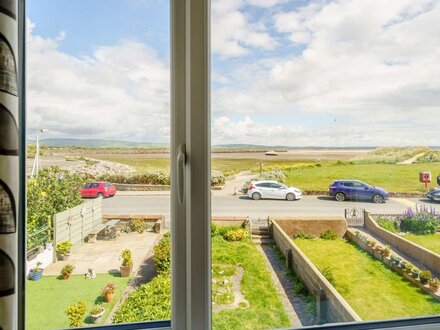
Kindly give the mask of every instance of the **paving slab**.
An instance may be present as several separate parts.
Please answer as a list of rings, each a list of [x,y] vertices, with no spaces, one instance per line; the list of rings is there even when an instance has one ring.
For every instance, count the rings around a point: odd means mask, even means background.
[[[123,249],[127,248],[132,251],[133,265],[134,270],[138,269],[151,250],[158,238],[158,234],[149,232],[145,232],[141,234],[137,233],[122,233],[119,237],[114,240],[99,240],[95,243],[85,243],[81,246],[72,250],[71,255],[67,261],[58,261],[45,268],[44,275],[59,275],[62,268],[67,264],[75,265],[74,274],[85,274],[89,268],[93,268],[96,273],[105,273],[118,271],[121,264],[120,254]]]

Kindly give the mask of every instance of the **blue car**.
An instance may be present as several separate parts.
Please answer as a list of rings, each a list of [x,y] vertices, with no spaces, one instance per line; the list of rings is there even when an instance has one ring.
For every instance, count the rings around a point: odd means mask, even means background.
[[[329,187],[329,195],[334,197],[338,201],[344,201],[348,199],[355,200],[369,200],[375,203],[383,203],[389,199],[389,194],[384,188],[374,187],[363,182],[358,180],[335,180]]]

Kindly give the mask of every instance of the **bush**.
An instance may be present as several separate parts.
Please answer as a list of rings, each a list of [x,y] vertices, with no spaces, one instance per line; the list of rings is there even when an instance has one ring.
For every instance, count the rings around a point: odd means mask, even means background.
[[[235,226],[220,226],[213,223],[211,223],[211,235],[212,237],[216,236],[220,236],[224,238],[225,234],[229,231],[233,231],[241,228],[243,227]]]
[[[330,240],[336,240],[338,237],[338,235],[334,233],[330,230],[326,230],[323,234],[322,233],[320,237],[321,239]]]
[[[157,273],[169,272],[171,267],[171,262],[170,258],[171,250],[171,238],[168,232],[154,247],[153,251],[154,255],[153,254],[153,259],[156,269]]]
[[[211,186],[221,186],[225,184],[225,175],[220,171],[212,170],[211,175]]]
[[[141,286],[129,295],[128,297],[116,313],[113,319],[113,323],[120,323],[137,322],[170,319],[171,303],[171,279],[169,274],[161,274],[148,283]]]
[[[426,282],[432,277],[432,273],[430,271],[426,270],[420,272],[420,278],[421,282]]]
[[[312,235],[306,234],[305,232],[301,231],[299,232],[297,233],[299,234],[294,235],[293,238],[298,239],[312,239],[315,237]]]
[[[64,256],[71,252],[70,251],[70,250],[73,245],[73,243],[69,241],[64,241],[57,244],[56,249],[56,253],[57,251],[60,255]]]
[[[321,273],[334,287],[335,283],[335,279],[333,274],[333,270],[331,266],[325,266],[321,271]]]
[[[376,221],[378,225],[386,230],[390,231],[388,232],[396,233],[399,231],[399,227],[397,222],[394,220],[380,217],[377,221]]]
[[[71,173],[58,167],[51,167],[40,170],[37,177],[28,179],[27,182],[27,222],[26,227],[28,235],[27,245],[29,250],[53,239],[50,234],[50,231],[53,227],[53,218],[55,214],[76,206],[82,203],[79,191],[82,187],[85,179],[80,175]],[[50,230],[45,231],[46,237],[36,239],[32,234],[46,227]]]
[[[103,181],[108,181],[113,183],[130,184],[136,184],[159,185],[170,185],[171,180],[169,173],[161,171],[155,171],[151,172],[148,172],[132,174],[105,174],[98,177],[97,179]],[[211,174],[211,186],[217,186],[224,185],[225,181],[225,177],[223,173],[224,172],[213,170]]]
[[[400,226],[400,230],[404,232],[408,232],[421,235],[428,234],[434,234],[440,222],[440,214],[436,213],[435,209],[431,207],[429,208],[425,206],[420,207],[416,206],[416,210],[408,209],[401,218]]]
[[[65,313],[67,314],[69,322],[69,327],[79,327],[83,326],[83,324],[84,318],[87,312],[87,307],[86,303],[82,300],[79,301],[71,305],[66,309]]]
[[[226,232],[223,236],[224,239],[228,241],[234,242],[238,241],[242,241],[244,239],[248,237],[248,232],[244,229],[243,229],[239,228],[241,229],[230,230]]]
[[[145,222],[141,219],[132,219],[130,222],[129,227],[130,225],[130,230],[134,232],[143,233],[145,230]]]
[[[275,169],[269,172],[262,172],[261,175],[256,176],[253,178],[245,182],[242,187],[241,191],[245,193],[247,193],[248,188],[253,181],[270,180],[274,180],[282,183],[286,180],[286,176],[285,171],[277,169]]]

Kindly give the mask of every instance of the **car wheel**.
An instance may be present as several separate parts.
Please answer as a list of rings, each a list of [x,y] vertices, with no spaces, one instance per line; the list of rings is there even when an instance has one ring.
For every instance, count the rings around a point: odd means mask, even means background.
[[[104,197],[103,193],[98,193],[97,195],[98,199],[99,197],[104,198]]]
[[[384,203],[384,197],[381,195],[377,195],[379,194],[373,196],[373,202],[376,203]]]
[[[255,200],[260,200],[261,198],[261,194],[257,192],[256,192],[252,194],[252,198]]]
[[[289,201],[294,201],[295,199],[295,195],[293,193],[289,193],[286,195],[286,199]]]
[[[339,194],[338,192],[335,196],[336,201],[343,202],[341,201],[345,201],[346,197],[344,193],[339,192]]]

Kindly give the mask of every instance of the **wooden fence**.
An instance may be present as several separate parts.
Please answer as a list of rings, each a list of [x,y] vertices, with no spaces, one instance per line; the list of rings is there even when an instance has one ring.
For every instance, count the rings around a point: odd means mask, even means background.
[[[93,228],[102,223],[102,198],[98,198],[86,202],[78,206],[56,214],[54,218],[54,246],[63,241],[71,241],[76,246],[80,246],[84,241],[88,234]]]

